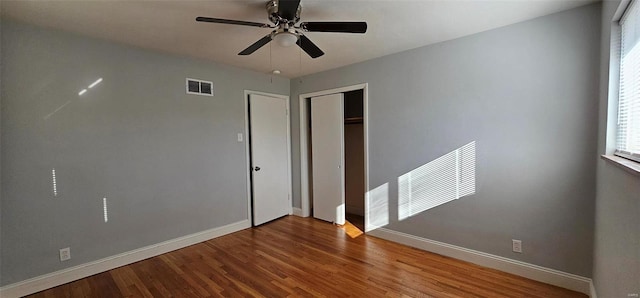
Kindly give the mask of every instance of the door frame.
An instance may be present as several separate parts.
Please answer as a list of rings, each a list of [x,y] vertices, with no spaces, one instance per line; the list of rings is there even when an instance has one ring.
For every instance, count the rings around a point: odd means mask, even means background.
[[[249,117],[249,105],[250,95],[260,95],[277,98],[284,99],[285,101],[287,121],[287,160],[288,164],[287,169],[288,194],[289,206],[289,215],[291,215],[293,210],[292,199],[292,175],[291,140],[291,136],[290,119],[291,115],[290,111],[290,101],[288,95],[283,95],[250,90],[244,90],[244,112],[245,116],[244,131],[244,137],[246,161],[245,168],[246,174],[247,196],[247,217],[253,227],[252,204],[252,193],[251,172],[250,140]]]
[[[301,217],[310,217],[310,200],[309,177],[308,173],[309,165],[308,145],[309,137],[307,132],[308,112],[308,108],[305,101],[313,97],[358,90],[363,90],[363,119],[364,141],[364,152],[365,198],[365,208],[364,213],[366,218],[369,209],[368,203],[369,179],[369,159],[368,106],[368,82],[360,84],[301,94],[299,96],[299,102],[300,156],[301,201]]]

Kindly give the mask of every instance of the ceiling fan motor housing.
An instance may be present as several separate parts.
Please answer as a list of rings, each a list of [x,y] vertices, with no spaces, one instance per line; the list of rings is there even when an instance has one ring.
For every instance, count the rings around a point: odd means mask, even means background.
[[[280,15],[279,8],[279,2],[287,0],[271,0],[267,2],[266,7],[270,21],[277,25],[284,23],[292,25],[300,21],[301,8],[303,6],[299,4],[295,14],[292,19],[287,19]]]

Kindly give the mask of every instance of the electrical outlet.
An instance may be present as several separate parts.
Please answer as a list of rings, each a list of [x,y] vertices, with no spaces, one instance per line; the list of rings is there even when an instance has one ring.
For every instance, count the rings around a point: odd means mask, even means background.
[[[68,247],[66,248],[60,249],[59,252],[60,261],[66,261],[70,259],[71,257],[70,248]]]
[[[238,142],[242,142],[243,140],[243,135],[242,133],[238,133],[237,136],[237,140]]]
[[[513,252],[520,253],[522,253],[522,242],[523,241],[519,240],[512,239],[512,248]]]

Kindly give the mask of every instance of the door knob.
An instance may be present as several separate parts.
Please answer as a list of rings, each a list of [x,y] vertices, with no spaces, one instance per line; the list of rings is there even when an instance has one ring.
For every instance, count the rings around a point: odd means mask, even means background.
[[[256,171],[260,171],[261,168],[257,166],[253,169]]]

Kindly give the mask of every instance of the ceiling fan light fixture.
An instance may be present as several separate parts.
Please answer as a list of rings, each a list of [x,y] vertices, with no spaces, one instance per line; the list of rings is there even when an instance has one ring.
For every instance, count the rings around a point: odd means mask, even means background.
[[[298,37],[296,34],[286,31],[285,32],[281,32],[276,34],[273,38],[274,41],[279,45],[283,47],[288,47],[292,46],[297,43]]]

